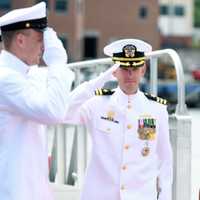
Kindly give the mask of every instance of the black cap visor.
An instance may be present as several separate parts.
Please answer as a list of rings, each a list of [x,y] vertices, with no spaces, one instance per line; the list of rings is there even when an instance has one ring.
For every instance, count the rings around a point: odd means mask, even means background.
[[[14,23],[6,25],[1,27],[1,31],[11,31],[23,29],[28,29],[30,28],[42,31],[47,27],[47,17],[45,17],[43,18],[31,20],[28,20]]]

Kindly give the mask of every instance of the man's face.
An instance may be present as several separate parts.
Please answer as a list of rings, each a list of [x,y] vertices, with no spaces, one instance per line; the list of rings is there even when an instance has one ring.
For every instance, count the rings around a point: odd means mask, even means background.
[[[35,30],[33,29],[29,29],[25,31],[23,35],[23,44],[21,47],[23,48],[21,49],[23,52],[23,60],[26,64],[31,65],[39,64],[42,56],[43,54],[44,49],[43,40],[43,33]]]
[[[144,76],[146,70],[146,66],[144,65],[145,66],[135,68],[133,67],[127,67],[125,68],[121,67],[117,68],[117,70],[113,72],[113,75],[117,78],[119,86],[125,94],[129,94],[128,95],[136,93],[137,89],[138,89],[141,78]]]

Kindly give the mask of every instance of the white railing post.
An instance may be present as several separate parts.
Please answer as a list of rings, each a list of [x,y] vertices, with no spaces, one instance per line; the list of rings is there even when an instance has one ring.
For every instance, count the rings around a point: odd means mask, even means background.
[[[158,78],[158,65],[157,67],[158,62],[157,58],[154,58],[154,57],[150,59],[150,67],[151,65],[150,70],[150,93],[156,95],[157,95],[157,90],[158,80],[157,82]]]
[[[65,184],[66,165],[65,164],[65,127],[60,125],[59,124],[56,128],[56,152],[57,168],[57,172],[55,182],[61,184]]]
[[[173,189],[173,200],[191,200],[191,154],[192,156],[191,149],[191,117],[187,115],[185,116],[181,115],[173,115],[171,116],[170,117],[170,137],[173,149],[174,166],[173,169],[174,174]]]
[[[77,184],[78,187],[81,187],[83,182],[86,167],[87,159],[87,145],[86,128],[82,126],[77,126],[77,173],[78,177]]]

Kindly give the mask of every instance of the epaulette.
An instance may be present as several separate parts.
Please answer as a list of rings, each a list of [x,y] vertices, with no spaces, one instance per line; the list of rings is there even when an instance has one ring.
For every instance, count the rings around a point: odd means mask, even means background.
[[[162,104],[167,105],[168,104],[167,100],[156,96],[148,93],[144,93],[147,98],[151,100],[155,101]]]
[[[112,95],[115,91],[113,91],[109,89],[102,88],[100,89],[96,89],[95,91],[95,95],[98,96],[108,95]]]

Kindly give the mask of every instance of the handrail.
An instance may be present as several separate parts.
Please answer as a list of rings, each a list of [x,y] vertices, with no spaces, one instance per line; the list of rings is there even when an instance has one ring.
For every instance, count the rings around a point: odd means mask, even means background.
[[[177,83],[177,87],[178,91],[177,96],[178,102],[177,100],[176,113],[178,115],[183,115],[187,114],[187,110],[185,102],[185,85],[184,74],[183,70],[182,63],[179,56],[175,50],[171,49],[163,49],[165,50],[160,50],[154,51],[148,54],[147,56],[151,58],[152,57],[159,57],[160,55],[167,54],[171,57],[174,63],[175,71],[176,69]]]
[[[70,63],[66,65],[69,66],[72,70],[73,68],[77,69],[81,69],[86,67],[87,66],[88,68],[94,66],[94,64],[99,65],[110,64],[114,63],[113,62],[111,58],[99,58],[101,59],[96,59],[85,61]]]
[[[184,74],[183,70],[182,63],[179,56],[175,50],[171,49],[166,49],[162,50],[159,50],[153,51],[147,54],[147,56],[150,60],[154,58],[156,58],[156,59],[164,54],[168,54],[172,59],[174,63],[175,68],[177,77],[177,87],[178,91],[177,96],[178,102],[177,100],[176,112],[174,112],[178,115],[183,115],[187,114],[187,110],[185,102],[185,87]],[[111,58],[101,58],[99,59],[90,60],[88,61],[84,61],[73,63],[68,64],[68,68],[69,67],[76,70],[79,69],[85,68],[86,65],[89,68],[95,65],[111,64],[113,63]],[[154,82],[155,83],[157,83],[157,77],[153,76]],[[156,75],[157,66],[156,68],[154,67],[153,69]],[[154,86],[153,90],[156,91],[155,86]],[[151,86],[153,85],[152,83]]]

